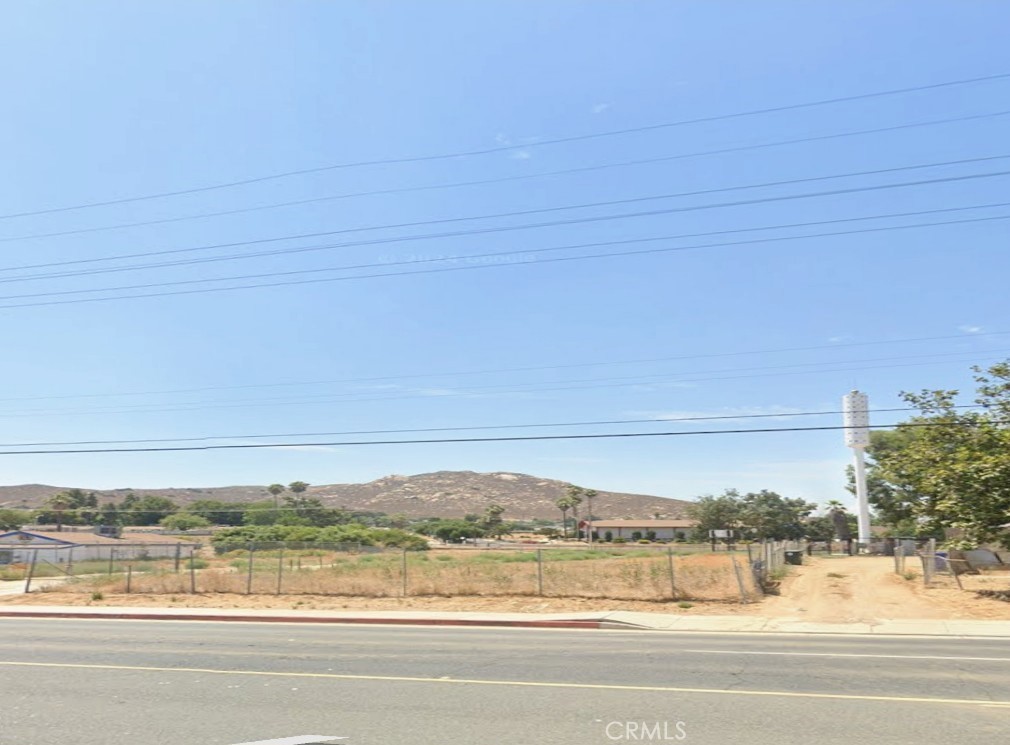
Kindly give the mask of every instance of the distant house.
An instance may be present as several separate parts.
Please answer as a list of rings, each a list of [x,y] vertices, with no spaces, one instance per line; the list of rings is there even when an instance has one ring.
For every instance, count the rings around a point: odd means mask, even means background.
[[[0,534],[0,564],[29,563],[35,554],[39,560],[64,564],[81,561],[112,558],[130,559],[188,557],[190,550],[198,544],[165,536],[142,533],[124,533],[118,538],[87,532],[67,531],[59,532],[16,530]]]
[[[608,536],[612,539],[621,538],[628,540],[635,540],[644,539],[665,541],[689,538],[691,531],[698,525],[697,521],[688,519],[641,519],[637,520],[624,519],[620,520],[592,520],[592,530],[598,540],[606,540]],[[590,522],[584,520],[579,523],[580,530],[587,530]]]

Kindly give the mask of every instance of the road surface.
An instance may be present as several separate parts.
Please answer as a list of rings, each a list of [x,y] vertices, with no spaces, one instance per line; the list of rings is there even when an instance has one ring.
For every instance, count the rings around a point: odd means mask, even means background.
[[[371,627],[237,623],[1,619],[0,624],[0,741],[5,745],[176,745],[231,745],[263,741],[312,742],[311,735],[343,736],[345,745],[424,745],[447,744],[583,745],[646,742],[848,745],[852,743],[991,745],[1005,740],[1010,728],[1010,643],[997,639],[920,638],[415,627]]]

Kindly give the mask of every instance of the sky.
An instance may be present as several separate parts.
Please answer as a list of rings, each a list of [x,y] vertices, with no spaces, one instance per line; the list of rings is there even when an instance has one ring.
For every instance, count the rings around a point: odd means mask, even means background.
[[[1010,7],[1000,3],[459,2],[27,2],[6,7],[0,30],[0,77],[6,114],[0,119],[0,321],[7,353],[0,369],[0,451],[41,449],[25,443],[125,441],[108,447],[674,432],[840,425],[838,411],[843,393],[863,389],[875,408],[902,407],[901,390],[971,388],[971,367],[1010,358],[1007,230],[1008,198],[1010,77],[872,97],[867,94],[1010,73],[1005,43]],[[610,490],[690,498],[727,489],[769,489],[815,502],[846,498],[842,433],[831,430],[589,439],[0,456],[0,481],[100,488],[196,487],[280,482],[343,483],[439,470],[520,471]],[[899,422],[910,412],[877,412],[874,424]]]

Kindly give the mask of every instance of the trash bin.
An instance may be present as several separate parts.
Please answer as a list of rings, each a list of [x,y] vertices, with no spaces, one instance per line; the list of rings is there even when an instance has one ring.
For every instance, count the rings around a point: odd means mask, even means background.
[[[785,563],[791,565],[802,565],[802,551],[798,550],[787,550],[785,553]]]

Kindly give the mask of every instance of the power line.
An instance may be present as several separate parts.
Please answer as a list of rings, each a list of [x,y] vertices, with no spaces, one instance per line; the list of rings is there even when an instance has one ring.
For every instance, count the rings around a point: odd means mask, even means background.
[[[810,177],[683,192],[488,214],[341,229],[165,250],[0,268],[0,272],[85,264],[134,258],[171,255],[345,234],[532,215],[645,202],[838,179],[1006,159],[1010,154],[999,155]],[[169,262],[23,276],[3,281],[16,281],[57,278],[244,259],[344,247],[501,232],[704,210],[866,192],[1005,176],[1010,170],[985,173],[942,177],[933,179],[784,195],[683,207],[506,226],[473,228],[461,231],[383,238],[368,241],[333,245],[292,247],[254,253],[247,253]]]
[[[259,449],[279,449],[301,447],[385,446],[392,445],[446,444],[572,440],[619,439],[663,437],[680,437],[733,434],[751,434],[785,432],[835,431],[865,428],[842,425],[832,426],[682,431],[668,432],[634,432],[483,437],[389,440],[311,442],[287,443],[252,443],[144,448],[116,448],[0,451],[0,456],[25,455],[172,452]],[[914,422],[879,425],[869,425],[868,429],[890,429],[896,427],[963,427],[967,425],[959,422]],[[991,424],[1003,425],[1010,422],[994,420]]]
[[[280,281],[222,287],[215,287],[118,296],[42,301],[0,305],[0,309],[62,305],[196,294],[286,286],[429,274],[587,260],[603,258],[635,256],[693,250],[837,236],[985,222],[1010,219],[1010,215],[996,216],[898,226],[890,226],[810,234],[799,236],[787,236],[685,246],[600,253],[567,257],[538,258],[513,261],[506,264],[483,264],[347,276]],[[44,297],[56,295],[75,294],[82,291],[59,291],[48,293],[34,293],[12,296],[0,296],[0,300]],[[156,283],[147,286],[154,288],[204,280]],[[486,254],[482,256],[515,255],[516,251],[508,251],[498,254]],[[334,269],[302,270],[313,274]],[[481,255],[457,258],[479,258]],[[223,278],[216,281],[227,281],[232,278]],[[279,276],[284,273],[275,273],[269,276]],[[86,292],[103,291],[95,289]]]
[[[758,414],[736,414],[682,417],[663,417],[639,419],[618,419],[585,421],[461,426],[340,431],[334,432],[273,433],[265,434],[208,436],[181,438],[153,438],[137,439],[10,443],[0,443],[0,447],[28,447],[111,444],[143,444],[173,442],[196,442],[218,440],[337,436],[490,430],[592,426],[626,424],[664,424],[672,422],[685,422],[779,418],[833,415],[843,415],[843,410],[827,410],[823,411],[804,411]],[[918,411],[913,406],[872,409],[870,414],[910,411]],[[954,405],[958,409],[972,409],[984,407],[973,405]]]
[[[274,271],[263,273],[159,282],[121,286],[42,292],[0,296],[0,301],[31,298],[54,297],[92,293],[159,288],[242,280],[310,275],[332,272],[496,258],[564,251],[596,247],[636,244],[666,240],[800,227],[979,209],[1010,205],[1004,203],[859,217],[791,224],[704,232],[700,233],[630,239],[496,252],[317,268],[302,270]],[[721,243],[671,247],[638,251],[611,252],[571,257],[559,260],[582,260],[596,258],[672,252],[738,245],[909,229],[1010,219],[1009,215],[863,229],[778,237]],[[358,275],[317,281],[338,281],[421,273],[426,272],[399,272],[374,275]],[[550,263],[550,260],[532,259],[511,263],[516,264]],[[294,283],[279,282],[253,286],[275,286]],[[211,291],[245,288],[221,287],[206,290]],[[100,301],[144,296],[93,299]],[[0,284],[19,280],[17,279],[0,280]]]
[[[858,347],[955,340],[963,340],[968,338],[964,333],[960,334],[897,338],[860,342],[842,342],[833,344],[722,352],[654,358],[641,358],[519,367],[405,374],[309,381],[280,382],[223,386],[212,386],[183,389],[168,389],[119,393],[98,393],[0,398],[1,403],[24,401],[164,395],[169,394],[213,392],[227,390],[355,383],[367,383],[424,378],[451,377],[583,368],[705,359],[841,349]],[[973,339],[1010,335],[1010,331],[995,331],[970,334]]]
[[[758,115],[791,111],[822,106],[971,84],[996,81],[1010,78],[1010,72],[990,75],[818,100],[742,111],[586,134],[545,139],[523,144],[523,148],[539,147],[654,131],[682,126],[726,120]],[[370,166],[425,162],[476,156],[516,150],[516,144],[427,155],[354,161],[294,170],[198,187],[127,197],[0,215],[1,219],[49,214],[96,207],[107,206],[210,191],[296,176],[335,170]]]
[[[921,127],[991,118],[1010,115],[1010,110],[993,112],[868,129],[789,139],[756,144],[600,164],[528,174],[521,174],[494,178],[353,192],[232,209],[198,213],[173,217],[75,229],[44,233],[38,233],[0,238],[0,242],[6,242],[66,236],[195,220],[313,204],[329,201],[487,185],[569,175],[701,157],[751,151],[775,147],[902,130]]]
[[[771,372],[753,374],[695,378],[672,377],[661,375],[635,377],[634,382],[594,382],[590,385],[553,385],[530,388],[509,388],[505,386],[481,386],[459,389],[434,396],[421,394],[349,398],[353,393],[319,396],[290,400],[279,399],[267,400],[254,399],[208,404],[196,402],[151,408],[152,404],[140,404],[128,407],[105,409],[100,408],[50,411],[44,410],[27,410],[0,414],[0,418],[13,418],[51,416],[85,416],[125,414],[172,413],[221,409],[307,405],[317,406],[324,403],[335,403],[339,404],[384,401],[424,399],[443,401],[448,398],[488,395],[509,395],[531,393],[595,390],[607,388],[619,388],[666,383],[706,382],[769,377],[872,370],[960,363],[966,360],[940,360],[938,361],[792,371],[780,371],[787,366],[748,368],[752,370],[776,370]],[[627,381],[627,378],[603,378],[599,381]],[[850,364],[862,362],[858,360],[841,363]],[[971,351],[956,354],[974,355]],[[720,370],[715,372],[732,372],[735,370]],[[700,374],[685,372],[676,375]],[[646,380],[642,378],[661,378],[658,380]],[[883,359],[909,359],[900,357]],[[995,363],[1001,359],[987,360]],[[540,385],[535,382],[526,385]],[[811,364],[831,364],[827,363],[806,363]]]

